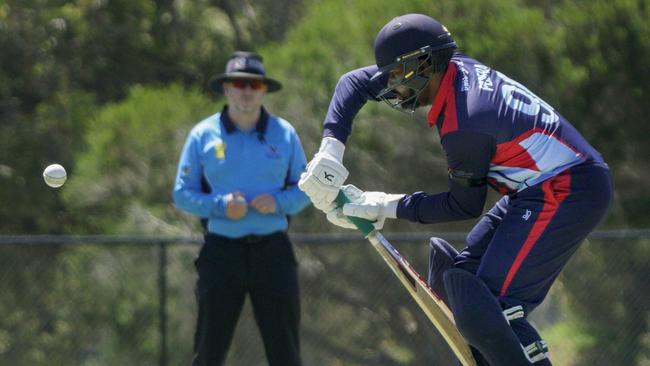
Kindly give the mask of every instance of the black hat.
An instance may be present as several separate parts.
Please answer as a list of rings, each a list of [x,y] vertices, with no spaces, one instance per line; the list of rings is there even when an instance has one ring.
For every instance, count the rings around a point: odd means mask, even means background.
[[[222,85],[224,81],[235,79],[246,79],[263,80],[267,86],[267,92],[279,91],[282,87],[281,83],[265,76],[265,70],[263,64],[263,60],[261,56],[252,52],[236,51],[231,56],[226,65],[225,73],[212,77],[208,84],[210,89],[217,93],[223,93]]]

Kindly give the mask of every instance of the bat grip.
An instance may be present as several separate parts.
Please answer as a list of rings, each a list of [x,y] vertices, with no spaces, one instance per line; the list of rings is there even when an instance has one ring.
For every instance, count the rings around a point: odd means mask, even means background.
[[[357,228],[359,230],[367,237],[371,232],[375,230],[373,223],[371,221],[357,217],[347,216],[347,217]],[[349,199],[341,189],[338,194],[335,200],[336,206],[340,208],[346,203],[352,202]]]

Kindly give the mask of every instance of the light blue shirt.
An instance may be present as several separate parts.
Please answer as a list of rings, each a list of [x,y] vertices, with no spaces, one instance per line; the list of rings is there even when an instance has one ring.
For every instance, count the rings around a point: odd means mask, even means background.
[[[238,130],[228,117],[226,106],[223,111],[200,122],[189,133],[181,154],[172,196],[175,204],[178,208],[196,216],[208,219],[208,232],[234,238],[252,234],[263,235],[286,230],[288,226],[287,215],[296,214],[309,204],[309,199],[296,185],[306,166],[306,158],[299,138],[294,128],[289,122],[267,113],[264,109],[255,129],[247,132]],[[277,210],[272,214],[261,214],[249,206],[246,215],[237,221],[226,218],[224,196],[233,192],[241,192],[249,203],[260,194],[267,193],[275,198]],[[201,181],[203,176],[209,184],[211,192],[207,193],[202,190]]]

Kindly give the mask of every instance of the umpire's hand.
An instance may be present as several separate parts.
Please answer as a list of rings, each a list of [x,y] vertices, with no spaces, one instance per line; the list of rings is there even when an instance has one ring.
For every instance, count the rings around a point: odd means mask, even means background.
[[[265,193],[258,196],[252,200],[250,205],[255,209],[262,214],[271,214],[275,213],[277,209],[277,205],[275,200],[273,196]]]
[[[245,216],[247,212],[248,203],[244,197],[240,192],[234,192],[225,196],[224,200],[226,205],[226,217],[232,220],[238,220]]]

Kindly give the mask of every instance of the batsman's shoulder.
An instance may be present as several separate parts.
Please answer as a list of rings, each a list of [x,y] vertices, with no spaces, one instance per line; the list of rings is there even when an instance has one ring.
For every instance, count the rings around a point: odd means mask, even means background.
[[[370,82],[371,77],[376,73],[378,69],[376,65],[370,65],[351,70],[343,74],[339,79],[339,84],[342,83],[348,84],[349,83],[353,85],[364,84]]]

